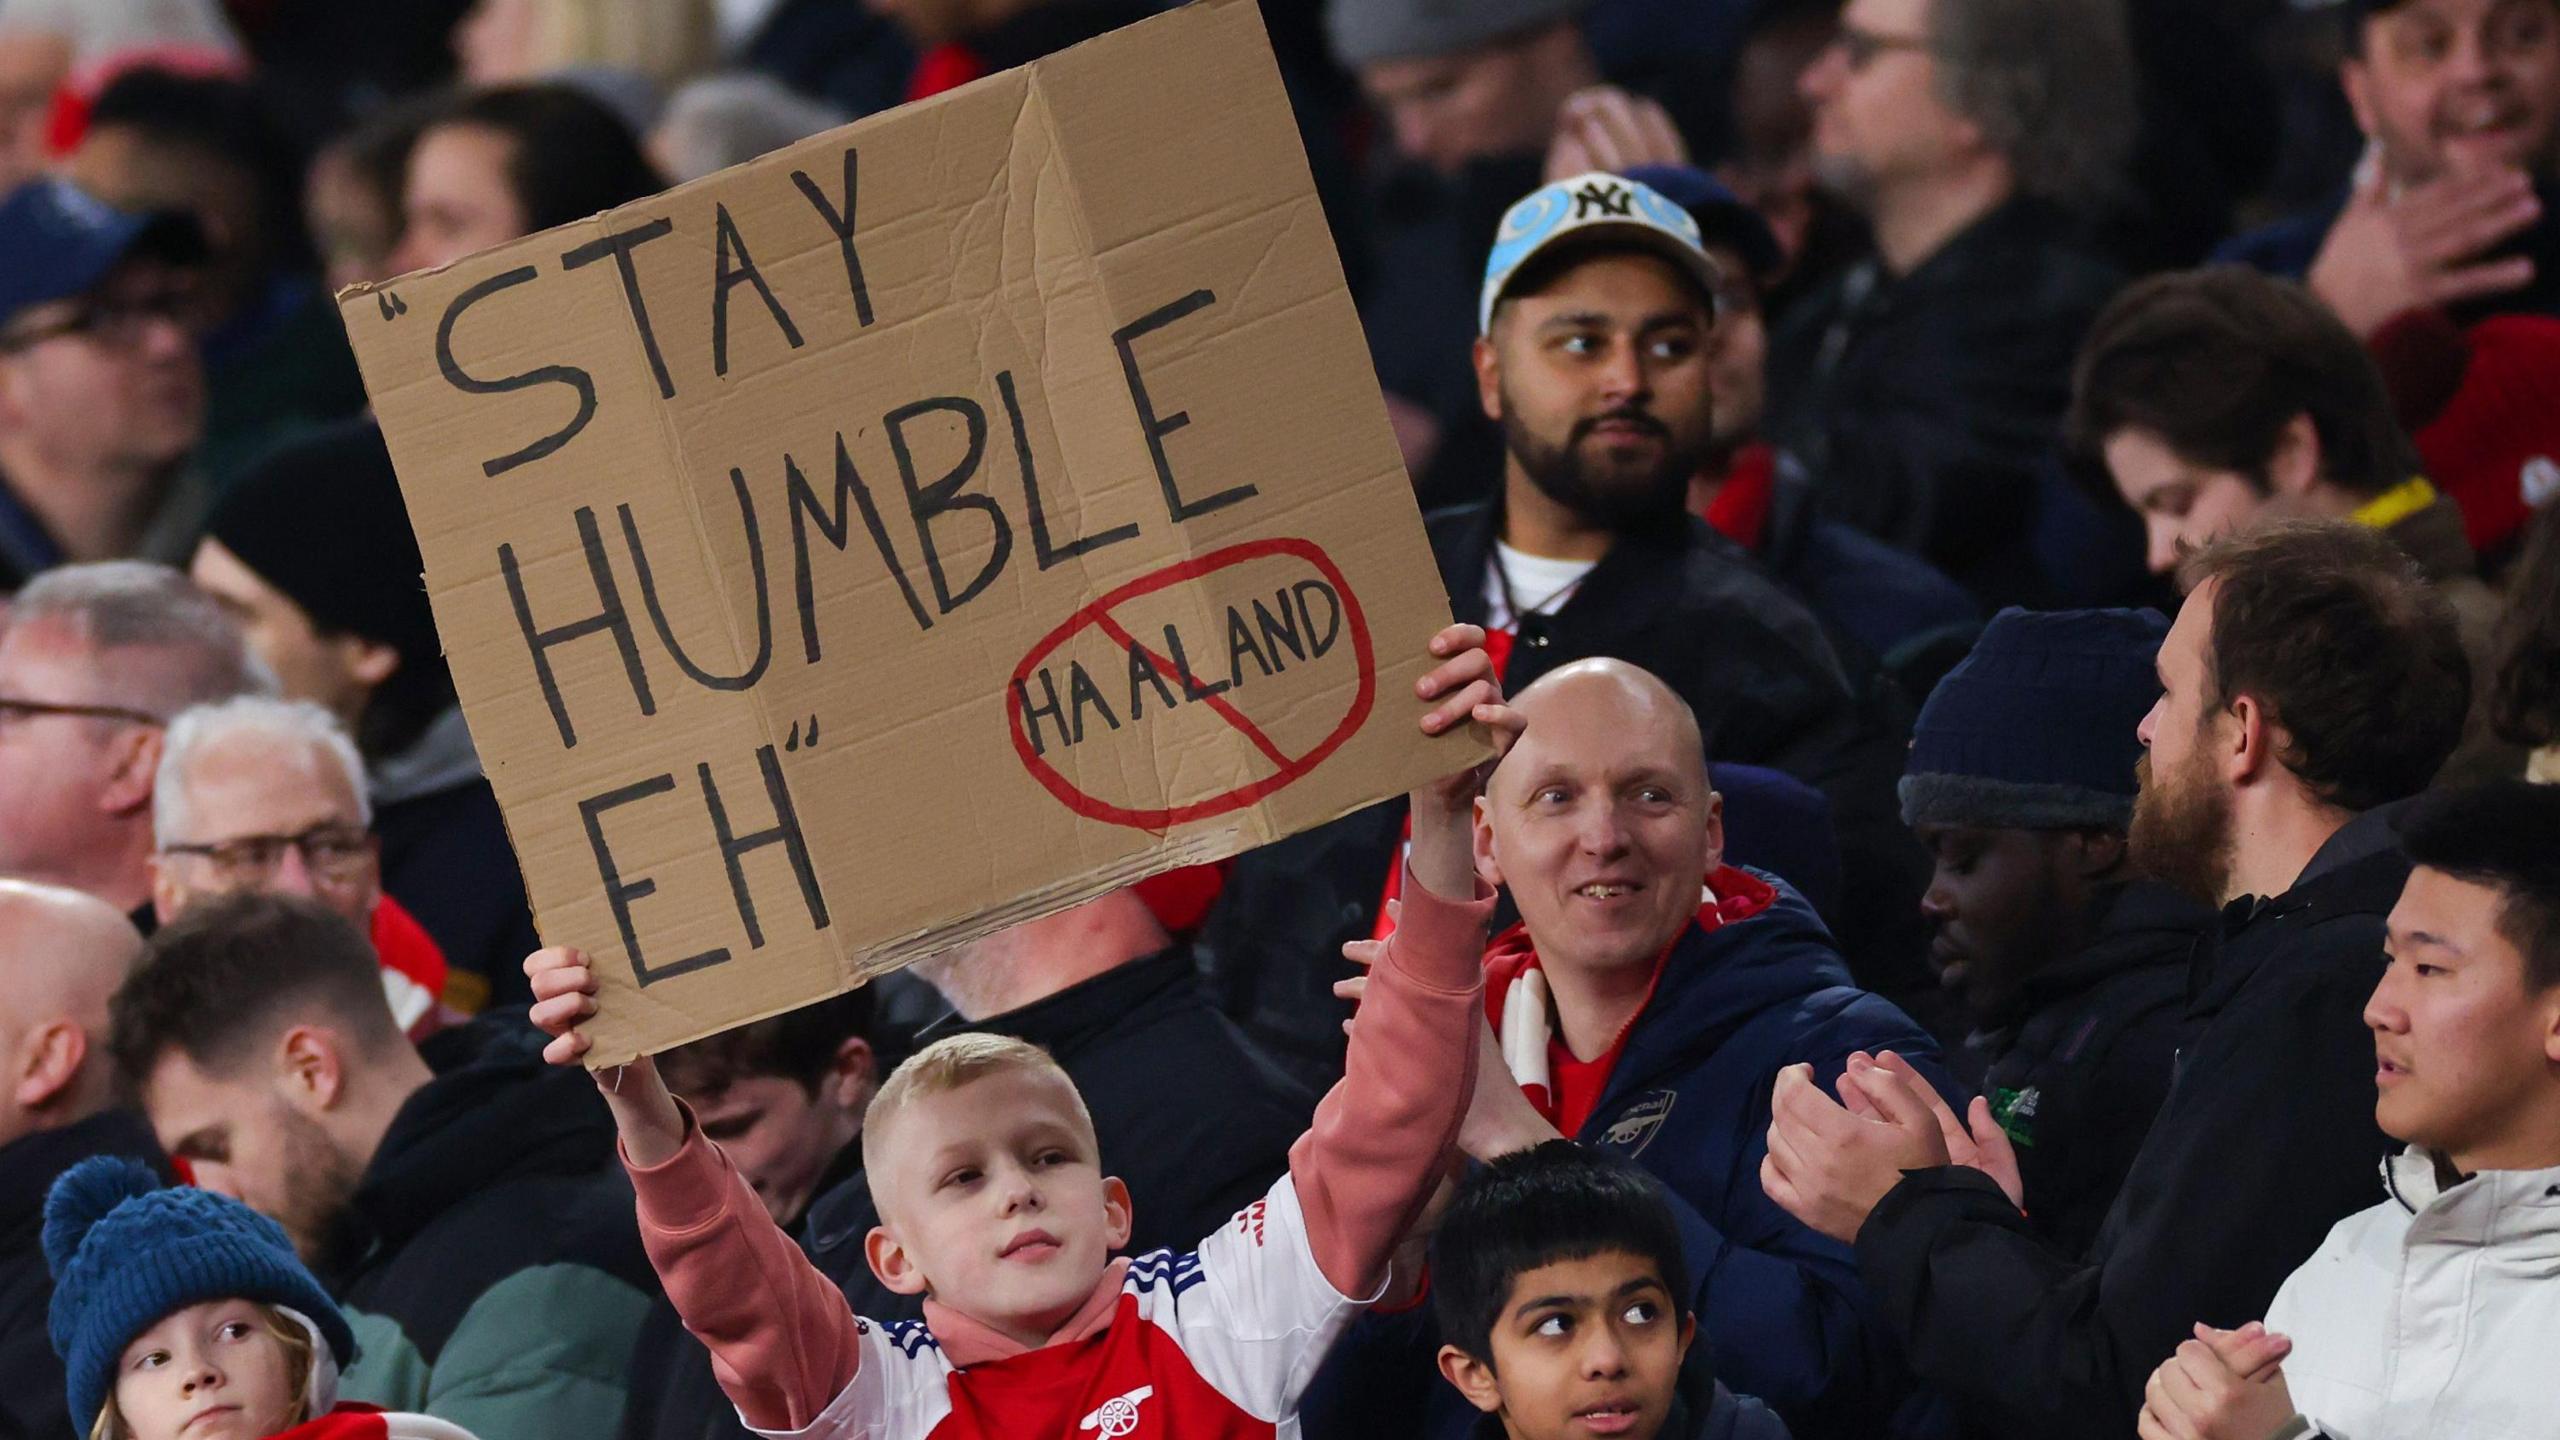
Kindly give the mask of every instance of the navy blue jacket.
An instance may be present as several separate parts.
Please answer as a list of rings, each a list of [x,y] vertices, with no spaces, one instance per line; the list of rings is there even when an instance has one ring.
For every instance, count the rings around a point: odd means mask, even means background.
[[[1694,926],[1676,943],[1650,1003],[1635,1021],[1602,1099],[1576,1140],[1621,1151],[1665,1183],[1680,1225],[1702,1339],[1712,1345],[1717,1377],[1738,1394],[1760,1397],[1779,1413],[1799,1440],[1882,1435],[1908,1387],[1899,1357],[1865,1293],[1851,1247],[1811,1231],[1768,1200],[1760,1181],[1776,1076],[1791,1063],[1810,1062],[1828,1092],[1854,1051],[1894,1050],[1908,1057],[1958,1107],[1968,1096],[1942,1069],[1934,1042],[1892,1003],[1853,987],[1835,942],[1807,903],[1781,882],[1774,902],[1760,914],[1707,931]],[[1461,1440],[1475,1414],[1433,1368],[1438,1337],[1423,1309],[1406,1315],[1365,1319],[1348,1336],[1307,1408],[1309,1435],[1414,1435]]]

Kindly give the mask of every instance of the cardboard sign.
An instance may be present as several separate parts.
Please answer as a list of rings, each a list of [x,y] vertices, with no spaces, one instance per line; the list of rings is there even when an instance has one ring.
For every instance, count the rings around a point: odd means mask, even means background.
[[[504,810],[545,942],[586,948],[606,981],[591,1062],[617,1063],[834,993],[921,956],[1159,871],[1260,845],[1464,766],[1481,739],[1422,741],[1412,689],[1448,611],[1266,37],[1252,0],[1210,0],[609,213],[339,298],[421,542],[434,609],[472,732]]]

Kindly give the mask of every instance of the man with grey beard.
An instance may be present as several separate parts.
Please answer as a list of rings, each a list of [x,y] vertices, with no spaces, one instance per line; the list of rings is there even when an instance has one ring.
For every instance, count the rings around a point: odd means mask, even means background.
[[[1870,222],[1876,251],[1804,299],[1771,337],[1769,439],[1807,465],[1826,514],[1926,557],[1989,606],[2038,602],[2047,588],[2030,561],[2040,468],[2056,444],[2073,351],[2121,276],[2079,243],[2089,219],[2119,190],[2135,121],[2134,77],[2121,0],[1848,0],[1835,40],[1803,74],[1818,179]]]
[[[1970,1129],[1885,1068],[1852,1079],[1895,1122],[1861,1120],[1798,1075],[1780,1079],[1766,1184],[1774,1200],[1813,1227],[1857,1244],[1862,1277],[1906,1344],[1913,1369],[1976,1433],[2130,1438],[2151,1372],[2204,1324],[2231,1329],[2255,1318],[2336,1221],[2368,1205],[2376,1166],[2392,1146],[2373,1122],[2373,1043],[2362,1012],[2384,968],[2384,922],[2411,869],[2392,828],[2391,805],[2421,790],[2459,738],[2470,685],[2451,609],[2378,533],[2343,522],[2282,522],[2218,542],[2189,562],[2192,590],[2158,655],[2163,696],[2138,729],[2147,751],[2129,839],[2138,866],[2223,909],[2220,946],[2192,981],[2177,1077],[2088,1256],[2062,1254],[2028,1227],[2014,1151],[1978,1102]]]

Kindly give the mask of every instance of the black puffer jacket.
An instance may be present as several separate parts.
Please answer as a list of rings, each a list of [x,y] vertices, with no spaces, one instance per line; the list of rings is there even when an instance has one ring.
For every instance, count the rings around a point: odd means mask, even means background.
[[[2200,971],[2185,1012],[2184,1040],[2171,1088],[2091,1253],[2076,1257],[2047,1242],[1980,1172],[1962,1166],[1912,1172],[1876,1207],[1857,1239],[1860,1270],[1923,1382],[1947,1398],[1972,1433],[2113,1440],[2134,1436],[2146,1381],[2200,1321],[2227,1329],[2261,1317],[2284,1279],[2313,1253],[2336,1221],[2371,1204],[2376,1167],[2393,1147],[2374,1121],[2373,1041],[2361,1015],[2383,969],[2383,922],[2410,872],[2384,812],[2370,812],[2333,836],[2286,893],[2228,907],[2220,949]]]

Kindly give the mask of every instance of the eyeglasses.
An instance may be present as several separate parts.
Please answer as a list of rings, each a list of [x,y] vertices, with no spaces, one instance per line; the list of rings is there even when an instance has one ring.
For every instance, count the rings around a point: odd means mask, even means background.
[[[288,851],[299,852],[305,869],[321,883],[343,883],[358,878],[372,855],[373,838],[366,831],[338,824],[323,824],[294,835],[249,835],[211,843],[175,843],[162,846],[162,854],[194,856],[208,860],[222,889],[258,888],[270,881]]]
[[[0,696],[0,727],[23,720],[52,716],[104,719],[156,727],[166,724],[161,717],[138,709],[111,705],[49,702]]]
[[[167,322],[191,340],[203,330],[202,304],[193,287],[172,287],[133,295],[86,297],[60,319],[0,336],[0,353],[24,350],[52,339],[80,334],[110,348],[128,350],[140,347],[153,322]]]
[[[1862,71],[1883,54],[1895,52],[1927,53],[1931,47],[1927,37],[1891,35],[1842,24],[1831,43],[1839,50],[1851,71]]]

